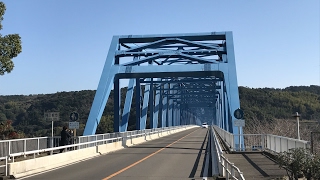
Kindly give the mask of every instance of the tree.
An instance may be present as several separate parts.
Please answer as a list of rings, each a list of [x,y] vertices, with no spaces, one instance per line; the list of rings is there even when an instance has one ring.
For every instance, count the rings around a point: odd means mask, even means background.
[[[311,154],[309,150],[304,148],[294,148],[296,149],[291,149],[288,151],[282,152],[277,155],[276,158],[280,168],[285,168],[287,172],[287,174],[290,180],[298,180],[299,177],[303,176],[308,180],[315,179],[319,179],[320,175],[319,171],[320,169],[320,161],[319,156],[318,156]]]
[[[18,56],[19,52],[20,54],[22,50],[21,43],[21,39],[19,35],[17,34],[10,34],[3,36],[0,33],[0,75],[4,75],[6,72],[9,73],[13,70],[14,66],[12,59]],[[0,2],[0,30],[2,29],[2,25],[1,23],[3,19],[3,16],[5,12],[6,8],[5,4],[2,2]]]
[[[109,115],[105,115],[107,116],[102,116],[99,124],[97,128],[96,133],[97,134],[112,133],[113,131],[113,116]]]
[[[7,118],[5,114],[0,112],[0,122],[8,120],[7,119]]]
[[[14,127],[12,126],[12,122],[11,120],[8,120],[0,122],[0,139],[13,139],[22,138],[24,137],[24,133],[15,131]]]

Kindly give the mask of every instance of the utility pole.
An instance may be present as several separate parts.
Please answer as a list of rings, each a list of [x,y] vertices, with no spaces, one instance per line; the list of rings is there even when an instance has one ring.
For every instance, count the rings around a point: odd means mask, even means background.
[[[300,115],[297,111],[296,114],[292,117],[295,117],[297,121],[297,139],[300,140],[299,126],[299,119]]]

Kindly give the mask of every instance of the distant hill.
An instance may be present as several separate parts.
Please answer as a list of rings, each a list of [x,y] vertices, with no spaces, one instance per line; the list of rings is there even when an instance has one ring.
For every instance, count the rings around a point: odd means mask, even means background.
[[[95,90],[82,90],[84,91],[64,92],[60,92],[52,94],[44,94],[24,96],[23,95],[5,96],[0,96],[0,123],[10,119],[15,131],[23,133],[28,137],[37,136],[44,136],[51,135],[51,122],[44,121],[44,112],[51,111],[60,111],[60,121],[54,122],[54,130],[57,135],[60,131],[62,126],[69,122],[69,117],[70,113],[75,111],[79,113],[80,117],[80,129],[77,131],[79,136],[82,134],[93,100],[95,94]],[[292,116],[295,112],[299,112],[303,120],[320,120],[320,86],[311,86],[291,86],[284,89],[264,88],[257,88],[239,87],[240,100],[241,106],[245,113],[245,120],[256,119],[263,121],[270,121],[281,118],[286,119],[292,118]],[[112,123],[113,115],[113,93],[112,91],[102,118],[97,130],[97,133],[113,132],[113,127]],[[129,123],[129,130],[135,129],[135,104],[133,101]],[[122,107],[125,99],[126,88],[121,89],[122,99]]]
[[[245,119],[249,120],[254,118],[260,120],[267,120],[269,121],[273,119],[287,119],[292,118],[292,116],[295,112],[299,112],[301,115],[301,119],[310,120],[316,120],[320,119],[320,86],[310,85],[312,86],[291,86],[284,89],[264,88],[255,88],[239,87],[240,100],[241,106],[245,113]]]

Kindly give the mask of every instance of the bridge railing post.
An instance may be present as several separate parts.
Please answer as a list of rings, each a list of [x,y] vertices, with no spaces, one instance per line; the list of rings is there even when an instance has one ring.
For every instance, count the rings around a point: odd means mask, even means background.
[[[224,160],[225,172],[226,179],[229,180],[229,171],[228,173],[229,169],[229,164],[225,161],[227,160]]]
[[[78,141],[77,139],[78,143],[77,149],[79,150],[80,148],[80,144],[79,146],[80,142],[80,137],[77,137]]]
[[[7,156],[6,155],[5,162],[5,176],[8,176],[8,161],[9,157]]]
[[[241,180],[245,180],[243,177],[243,172],[239,172],[239,179]]]
[[[235,176],[234,167],[234,163],[230,163],[231,169],[230,168],[231,173],[231,177],[234,177]]]
[[[261,146],[262,150],[265,150],[266,143],[265,140],[265,136],[263,133],[261,136]]]
[[[41,139],[37,138],[37,150],[40,150],[40,140]],[[39,152],[36,154],[39,155]]]
[[[223,173],[225,173],[224,168],[223,162],[224,164],[223,160],[224,161],[222,157],[220,157],[219,164],[219,174],[223,176],[224,178],[225,174]]]

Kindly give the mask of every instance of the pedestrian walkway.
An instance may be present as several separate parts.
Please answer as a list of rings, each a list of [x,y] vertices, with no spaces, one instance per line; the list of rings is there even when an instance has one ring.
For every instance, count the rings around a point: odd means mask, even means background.
[[[242,173],[243,171],[243,175],[246,180],[264,180],[279,179],[287,175],[286,171],[284,169],[280,169],[279,165],[277,164],[266,156],[266,155],[261,152],[247,152],[245,153],[238,153],[224,154],[225,157],[231,162],[235,164],[235,166],[239,168]]]

